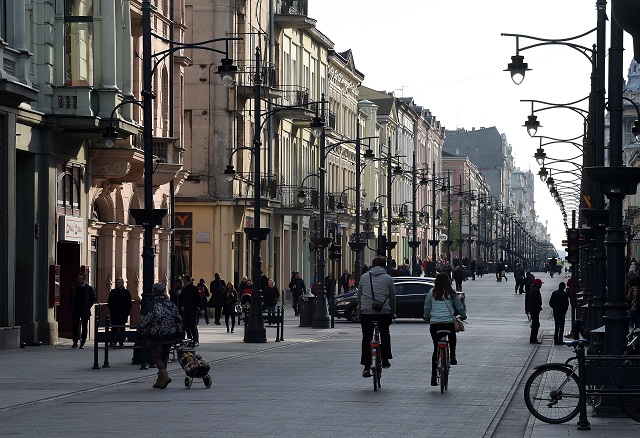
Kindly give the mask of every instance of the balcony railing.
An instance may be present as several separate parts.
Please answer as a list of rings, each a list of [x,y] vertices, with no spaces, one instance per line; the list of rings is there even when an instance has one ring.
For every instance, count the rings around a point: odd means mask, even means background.
[[[307,16],[308,6],[308,0],[278,0],[276,6],[276,14],[285,15],[290,15]]]
[[[235,199],[254,199],[255,194],[254,187],[255,187],[254,180],[255,176],[253,172],[239,172],[235,174],[235,178],[233,182],[233,194]],[[272,174],[260,173],[261,197],[270,200],[278,201],[279,195],[277,188],[277,176]]]
[[[252,94],[255,81],[256,67],[254,61],[238,61],[238,73],[236,77],[238,93],[245,95]],[[264,62],[261,69],[262,89],[263,94],[268,93],[276,93],[272,95],[262,96],[266,98],[276,98],[281,97],[281,93],[277,91],[278,87],[277,80],[277,72],[275,64],[270,62]]]

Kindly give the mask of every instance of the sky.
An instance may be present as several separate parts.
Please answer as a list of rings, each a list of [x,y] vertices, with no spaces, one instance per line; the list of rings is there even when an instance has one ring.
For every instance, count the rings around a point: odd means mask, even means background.
[[[339,52],[352,50],[356,68],[365,75],[363,85],[379,90],[394,92],[396,96],[413,97],[416,104],[428,108],[446,129],[494,127],[505,135],[512,148],[516,166],[525,171],[530,169],[535,175],[535,206],[539,221],[548,226],[552,244],[561,249],[561,241],[566,238],[561,212],[537,174],[539,168],[533,156],[541,140],[530,138],[523,125],[531,110],[531,103],[519,102],[524,99],[558,103],[574,102],[588,96],[591,64],[584,55],[566,46],[552,45],[521,51],[530,69],[519,86],[513,83],[508,72],[503,71],[515,53],[516,42],[514,37],[501,36],[501,33],[521,34],[550,39],[575,37],[595,28],[597,23],[596,0],[538,0],[531,2],[516,0],[494,0],[482,2],[474,0],[310,0],[308,16],[317,20],[317,28],[335,44],[334,49]],[[538,135],[562,139],[579,137],[583,131],[583,118],[566,108],[537,112],[541,126]],[[564,159],[575,157],[581,153],[574,146],[557,144],[544,147],[548,157]],[[625,33],[624,69],[625,79],[633,54],[632,39]],[[596,42],[595,32],[573,42],[591,48]],[[520,39],[521,49],[535,41]],[[609,40],[609,22],[607,22],[607,51]],[[607,8],[608,16],[612,19],[609,0]],[[575,105],[588,108],[586,103]]]

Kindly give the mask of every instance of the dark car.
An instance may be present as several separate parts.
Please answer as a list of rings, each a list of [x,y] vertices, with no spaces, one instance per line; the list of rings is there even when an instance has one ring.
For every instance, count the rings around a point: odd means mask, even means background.
[[[422,318],[424,302],[427,294],[434,285],[434,277],[394,277],[393,280],[395,285],[396,295],[396,314],[398,318]],[[351,321],[358,321],[357,306],[357,290],[356,292],[344,294],[335,299],[335,317],[343,317]]]

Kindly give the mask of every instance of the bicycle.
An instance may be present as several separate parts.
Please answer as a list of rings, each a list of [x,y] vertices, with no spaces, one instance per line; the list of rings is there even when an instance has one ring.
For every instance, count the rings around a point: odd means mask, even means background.
[[[640,422],[640,356],[585,356],[585,346],[588,340],[576,340],[563,343],[573,348],[576,355],[563,363],[551,363],[540,365],[526,382],[524,392],[525,403],[530,412],[539,420],[552,424],[560,424],[570,420],[580,413],[579,428],[589,429],[589,424],[586,415],[586,405],[599,406],[602,396],[617,396],[623,411],[635,421]]]
[[[381,350],[381,341],[380,334],[377,321],[374,321],[374,331],[372,341],[370,342],[371,352],[371,368],[374,391],[377,391],[381,386],[382,363]]]
[[[450,368],[450,353],[448,336],[451,332],[447,330],[440,330],[435,334],[440,335],[438,342],[437,367],[437,378],[440,384],[441,393],[448,389],[448,379]]]

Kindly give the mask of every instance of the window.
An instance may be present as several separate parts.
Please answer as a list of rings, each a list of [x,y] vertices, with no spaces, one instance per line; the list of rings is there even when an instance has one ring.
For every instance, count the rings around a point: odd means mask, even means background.
[[[80,215],[80,187],[79,183],[82,167],[75,165],[69,165],[61,162],[58,166],[57,191],[57,206],[59,213],[63,214]]]
[[[176,275],[181,276],[187,274],[191,274],[191,242],[192,232],[190,231],[175,230],[175,269]]]
[[[65,0],[65,50],[64,55],[65,81],[65,85],[70,86],[93,86],[93,0]]]
[[[6,0],[0,0],[0,39],[6,41],[7,37],[6,32],[6,24],[7,26],[6,19],[7,14],[6,11]]]

